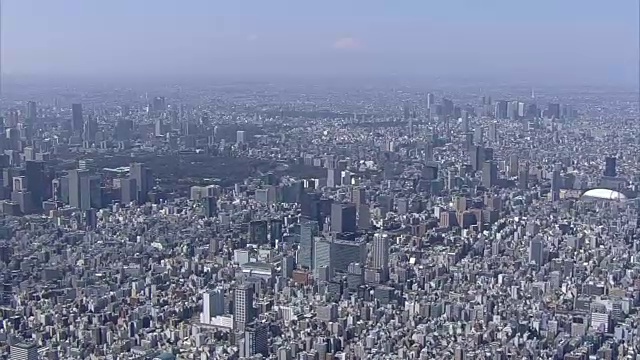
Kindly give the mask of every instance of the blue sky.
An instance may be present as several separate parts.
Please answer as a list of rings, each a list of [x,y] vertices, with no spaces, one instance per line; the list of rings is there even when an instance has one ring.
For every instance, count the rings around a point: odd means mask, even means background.
[[[216,75],[220,74],[303,75],[387,75],[470,76],[487,77],[592,79],[617,81],[638,80],[638,0],[406,0],[402,1],[360,0],[324,0],[320,1],[278,0],[3,0],[3,71],[16,74],[89,75]]]

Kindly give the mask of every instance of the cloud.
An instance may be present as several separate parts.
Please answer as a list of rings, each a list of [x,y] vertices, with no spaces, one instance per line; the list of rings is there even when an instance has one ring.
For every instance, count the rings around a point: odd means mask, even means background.
[[[246,39],[250,42],[254,42],[254,41],[258,40],[258,35],[254,34],[249,34]]]
[[[352,37],[344,37],[338,39],[334,42],[333,46],[335,49],[346,50],[352,50],[361,48],[362,46],[361,42],[359,40]]]

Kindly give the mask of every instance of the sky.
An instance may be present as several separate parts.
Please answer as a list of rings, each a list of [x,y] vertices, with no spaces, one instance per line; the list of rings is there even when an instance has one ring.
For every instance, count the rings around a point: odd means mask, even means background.
[[[346,76],[351,75],[469,77],[525,80],[530,79],[637,83],[639,62],[639,24],[640,12],[638,0],[383,0],[221,0],[2,0],[2,72],[11,75],[89,76],[216,76],[291,75]]]

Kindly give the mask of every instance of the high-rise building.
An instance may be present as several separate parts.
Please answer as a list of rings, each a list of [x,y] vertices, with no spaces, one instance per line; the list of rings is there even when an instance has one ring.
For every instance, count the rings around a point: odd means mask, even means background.
[[[254,299],[254,287],[250,284],[241,284],[235,289],[234,296],[234,318],[236,330],[243,331],[248,324],[253,321],[254,317],[253,301]]]
[[[409,119],[411,115],[411,111],[410,107],[408,103],[404,103],[403,106],[403,118],[404,120],[408,120]]]
[[[137,198],[140,203],[146,203],[148,200],[148,192],[152,189],[153,185],[153,177],[150,169],[146,168],[143,164],[139,163],[132,163],[130,166],[130,177],[136,180],[136,183],[138,195]]]
[[[555,202],[560,200],[561,177],[560,172],[557,168],[552,171],[551,182],[551,200]]]
[[[527,165],[520,168],[518,174],[518,187],[523,190],[527,190],[528,189],[529,177],[529,170],[528,165]]]
[[[531,103],[533,104],[529,104],[526,108],[524,117],[525,116],[528,119],[533,119],[539,117],[537,105],[535,103]]]
[[[474,130],[473,139],[473,143],[480,145],[482,145],[484,142],[483,133],[483,129],[482,127],[478,127]]]
[[[500,100],[495,102],[495,118],[498,119],[508,119],[508,102],[503,100]]]
[[[153,102],[151,105],[153,111],[156,112],[160,112],[165,111],[167,107],[166,104],[166,98],[161,96],[160,96],[153,98]]]
[[[472,146],[469,153],[470,161],[473,170],[476,171],[480,170],[481,167],[484,160],[484,149],[480,146],[475,145],[477,146]]]
[[[218,211],[217,210],[217,200],[215,197],[211,196],[206,196],[201,199],[203,203],[204,216],[208,218],[211,218],[217,216]]]
[[[332,243],[331,239],[320,237],[315,240],[314,245],[314,249],[313,254],[314,258],[313,262],[314,266],[313,265],[314,274],[318,275],[318,270],[322,268],[328,269],[329,277],[331,277],[332,272],[331,263]]]
[[[271,219],[269,222],[269,242],[272,247],[275,247],[277,243],[281,242],[282,241],[283,233],[283,221],[280,219]]]
[[[377,269],[384,269],[388,267],[389,259],[389,240],[388,235],[380,233],[374,235],[372,250],[372,255],[371,260],[372,268]]]
[[[266,244],[268,239],[268,228],[267,221],[261,220],[258,220],[249,222],[249,243],[259,245]]]
[[[27,104],[26,118],[27,122],[31,123],[32,124],[36,121],[37,115],[37,105],[35,101],[29,101]]]
[[[72,104],[72,120],[71,124],[72,132],[77,135],[81,134],[83,130],[84,125],[83,116],[83,111],[82,104],[75,103],[77,104]]]
[[[616,157],[606,157],[605,160],[605,165],[604,176],[609,177],[615,177],[617,176],[616,165],[617,160]]]
[[[497,181],[497,167],[494,161],[485,161],[483,165],[482,174],[482,184],[485,188],[489,189],[496,185]]]
[[[315,238],[318,234],[319,230],[318,223],[315,221],[305,220],[300,225],[300,240],[298,252],[297,257],[297,262],[299,266],[309,269],[313,269],[314,253],[314,244]]]
[[[445,117],[449,117],[453,115],[454,111],[454,104],[452,100],[443,97],[442,102],[442,115]]]
[[[361,187],[354,187],[351,194],[352,202],[357,205],[366,204],[366,192],[365,188]]]
[[[529,262],[534,262],[538,267],[544,265],[544,245],[543,240],[539,237],[535,237],[530,241],[529,248]]]
[[[556,103],[549,103],[547,109],[546,115],[549,119],[550,118],[560,119],[560,104]]]
[[[328,170],[327,168],[327,187],[332,188],[339,187],[341,183],[341,171],[337,169],[333,168],[329,168]]]
[[[224,291],[218,287],[217,289],[203,293],[203,311],[201,321],[206,324],[210,323],[212,317],[224,314],[225,303],[224,300]]]
[[[236,132],[236,142],[239,144],[245,143],[246,139],[246,132],[240,130]]]
[[[42,209],[42,203],[44,199],[44,193],[46,189],[44,167],[44,163],[40,161],[26,161],[26,168],[25,173],[27,181],[27,189],[31,194],[31,206],[36,210]]]
[[[428,93],[426,97],[426,108],[429,110],[431,110],[435,102],[435,98],[434,94],[430,93]]]
[[[85,170],[81,170],[75,169],[68,172],[69,183],[69,205],[75,208],[82,210],[86,210],[91,207],[89,206],[84,209],[82,209],[83,205],[82,196],[82,185],[84,182],[88,182],[89,172]],[[89,194],[85,194],[85,198],[86,196]]]
[[[466,111],[465,110],[462,114],[461,119],[461,131],[464,135],[465,134],[468,132],[469,132],[469,113]]]
[[[98,131],[98,124],[97,119],[90,115],[87,120],[83,125],[83,140],[86,141],[95,141],[96,134]]]
[[[497,124],[496,122],[493,122],[489,124],[488,135],[490,141],[495,143],[496,142],[498,141],[498,137]]]
[[[366,242],[360,239],[354,241],[323,238],[318,238],[315,243],[314,256],[314,274],[318,275],[319,271],[322,269],[328,270],[329,277],[337,271],[343,272],[347,271],[350,263],[365,263],[367,255]]]
[[[246,330],[244,334],[244,358],[253,357],[254,355],[261,354],[265,357],[269,357],[269,348],[268,344],[269,334],[269,324],[263,323],[253,322]]]
[[[23,342],[10,346],[10,360],[38,360],[39,356],[38,355],[38,349],[36,344],[32,342]]]
[[[331,213],[331,231],[337,233],[356,232],[356,212],[357,214],[356,208],[354,204],[344,204],[336,203],[332,204]]]
[[[132,178],[122,178],[120,181],[120,191],[121,195],[120,199],[122,204],[129,204],[132,202],[137,202],[137,191],[136,180]]]

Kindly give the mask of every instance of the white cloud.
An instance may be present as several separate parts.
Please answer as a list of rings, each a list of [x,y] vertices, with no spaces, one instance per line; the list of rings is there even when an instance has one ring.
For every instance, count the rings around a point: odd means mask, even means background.
[[[352,50],[357,49],[362,47],[362,46],[361,42],[357,39],[352,37],[344,37],[336,40],[333,45],[334,48],[344,50]]]

